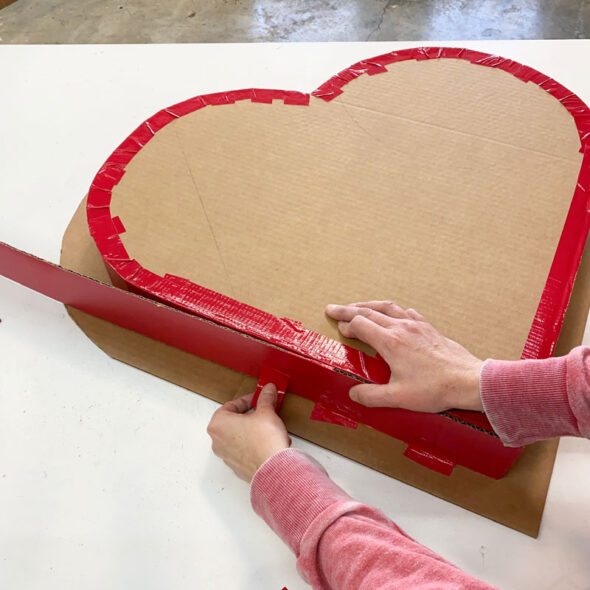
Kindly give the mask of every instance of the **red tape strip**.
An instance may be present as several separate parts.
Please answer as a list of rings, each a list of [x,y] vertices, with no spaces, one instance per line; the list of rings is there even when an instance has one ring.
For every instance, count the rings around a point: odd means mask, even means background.
[[[436,453],[416,445],[408,445],[408,446],[404,453],[404,456],[432,470],[445,475],[450,475],[455,465],[453,462],[444,457],[442,457]]]
[[[270,383],[274,384],[277,388],[277,399],[275,408],[278,413],[286,394],[289,378],[288,376],[266,365],[261,369],[257,386],[252,402],[252,407],[257,407],[258,400],[261,392],[264,386]]]
[[[39,292],[94,316],[248,375],[260,377],[261,381],[280,379],[275,372],[260,375],[263,367],[269,367],[285,376],[289,375],[289,389],[291,393],[316,402],[321,391],[334,413],[364,424],[408,443],[432,448],[450,461],[495,478],[501,478],[522,450],[504,447],[498,438],[484,428],[474,427],[440,414],[423,414],[390,408],[367,408],[354,403],[348,397],[349,388],[359,382],[355,376],[336,370],[328,363],[292,352],[198,316],[184,312],[173,307],[88,278],[45,261],[0,242],[0,274]],[[474,413],[474,418],[483,415]],[[284,382],[278,386],[284,388]]]
[[[329,423],[356,429],[358,425],[357,421],[350,417],[348,412],[344,409],[341,404],[336,403],[330,396],[323,394],[315,405],[310,415],[311,420]]]

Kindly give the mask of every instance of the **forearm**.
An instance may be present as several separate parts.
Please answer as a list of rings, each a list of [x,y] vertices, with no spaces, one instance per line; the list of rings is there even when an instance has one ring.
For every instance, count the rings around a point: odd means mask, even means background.
[[[287,450],[276,454],[259,469],[252,482],[251,495],[253,508],[291,548],[297,557],[298,568],[303,577],[316,588],[340,588],[377,589],[386,587],[454,589],[463,588],[482,589],[491,587],[468,575],[409,537],[391,521],[375,509],[354,500],[332,482],[321,466],[299,451]]]
[[[520,361],[505,361],[487,360],[483,367],[480,380],[481,396],[485,412],[493,427],[506,446],[520,446],[540,440],[566,435],[590,437],[590,348],[578,347],[565,357]]]

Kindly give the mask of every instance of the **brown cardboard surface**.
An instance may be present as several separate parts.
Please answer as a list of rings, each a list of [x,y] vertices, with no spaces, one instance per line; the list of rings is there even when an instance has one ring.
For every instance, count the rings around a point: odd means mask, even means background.
[[[204,109],[171,123],[154,137],[127,167],[127,172],[113,192],[112,213],[120,216],[128,232],[121,236],[129,253],[151,272],[177,274],[270,312],[302,321],[305,326],[337,339],[336,329],[323,315],[324,304],[386,297],[418,309],[448,336],[455,338],[481,357],[518,358],[531,324],[573,191],[581,161],[578,137],[571,117],[559,103],[536,86],[524,84],[503,72],[452,60],[396,63],[388,73],[354,80],[332,104],[313,99],[309,107],[244,103]],[[557,446],[555,440],[529,446],[505,478],[496,481],[459,467],[447,478],[403,458],[404,444],[363,426],[355,430],[308,420],[312,402],[288,395],[281,412],[291,432],[534,537],[538,531]],[[76,323],[109,355],[222,402],[254,388],[254,380],[70,309]],[[109,280],[88,233],[83,210],[79,209],[64,236],[62,265],[101,280]],[[588,306],[588,272],[580,273],[560,346],[565,351],[579,343]]]
[[[534,316],[580,170],[579,138],[572,118],[560,103],[534,84],[524,84],[505,72],[450,59],[393,64],[385,75],[363,76],[345,86],[343,95],[329,103],[313,98],[309,107],[245,102],[202,109],[175,121],[160,131],[127,166],[125,176],[112,192],[111,212],[120,217],[128,231],[120,236],[129,254],[154,273],[181,276],[273,314],[301,321],[309,329],[340,339],[335,325],[324,317],[324,304],[388,298],[419,310],[442,331],[482,357],[519,359]]]

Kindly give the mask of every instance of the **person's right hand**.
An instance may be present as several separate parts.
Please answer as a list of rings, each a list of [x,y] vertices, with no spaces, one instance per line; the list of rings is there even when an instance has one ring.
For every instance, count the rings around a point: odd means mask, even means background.
[[[206,430],[212,439],[212,451],[218,456],[243,480],[250,482],[258,468],[275,453],[290,446],[291,442],[285,425],[274,409],[277,399],[277,387],[273,384],[266,384],[262,390],[256,408],[252,408],[253,393],[225,403],[214,414]]]
[[[483,411],[479,388],[479,379],[483,361],[474,356],[459,344],[443,336],[422,316],[413,309],[405,310],[391,301],[372,301],[347,305],[327,305],[326,314],[339,322],[339,330],[345,337],[359,339],[374,348],[388,364],[391,370],[391,377],[388,384],[360,384],[350,388],[351,399],[365,406],[396,407],[425,412],[437,412],[453,408]]]

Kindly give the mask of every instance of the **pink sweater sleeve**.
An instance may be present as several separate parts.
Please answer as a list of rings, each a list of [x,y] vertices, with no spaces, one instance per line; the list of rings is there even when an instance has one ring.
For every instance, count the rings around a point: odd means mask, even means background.
[[[567,356],[540,360],[510,361],[487,360],[483,367],[480,380],[481,397],[486,414],[492,426],[506,446],[522,446],[539,440],[568,435],[590,438],[590,347],[576,347]]]
[[[254,509],[291,548],[297,557],[297,566],[304,579],[319,589],[367,589],[403,588],[409,590],[490,589],[488,585],[468,575],[408,536],[394,523],[377,510],[354,500],[330,480],[324,469],[310,457],[294,449],[287,449],[276,454],[261,466],[254,476],[251,487],[251,499]],[[486,361],[482,370],[480,384],[482,401],[489,420],[504,443],[509,446],[518,446],[542,439],[565,435],[590,437],[590,348],[578,347],[565,357],[522,361]]]
[[[254,509],[291,548],[297,557],[297,567],[304,579],[318,589],[382,590],[396,588],[430,590],[484,590],[492,587],[465,573],[411,538],[379,511],[356,501],[330,480],[326,472],[317,462],[298,450],[286,449],[276,454],[261,466],[254,476],[251,486],[251,499]]]

